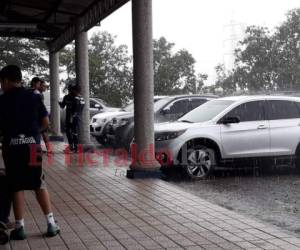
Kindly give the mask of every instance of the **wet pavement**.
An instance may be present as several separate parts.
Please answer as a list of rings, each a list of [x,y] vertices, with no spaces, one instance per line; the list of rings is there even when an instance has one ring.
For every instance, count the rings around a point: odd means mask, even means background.
[[[195,182],[182,179],[175,176],[171,181],[176,185],[197,196],[233,211],[256,218],[288,230],[300,236],[300,175],[290,170],[275,169],[267,174],[262,174],[250,172],[239,173],[229,172],[220,172],[208,180]]]
[[[94,249],[215,249],[226,249],[230,250],[239,249],[300,249],[300,239],[291,233],[254,218],[236,212],[207,201],[207,197],[200,197],[189,190],[184,190],[177,185],[158,179],[138,179],[130,180],[125,177],[126,168],[117,167],[112,162],[108,165],[89,166],[85,164],[75,165],[79,161],[78,157],[72,157],[71,165],[66,166],[66,156],[62,153],[63,147],[55,147],[55,154],[52,163],[45,164],[46,180],[52,197],[54,212],[62,231],[58,237],[49,239],[42,236],[45,230],[45,219],[39,208],[32,192],[26,192],[26,205],[25,226],[28,236],[27,241],[13,241],[5,246],[0,246],[0,249]],[[208,185],[203,183],[197,185]],[[220,186],[220,191],[224,189]]]

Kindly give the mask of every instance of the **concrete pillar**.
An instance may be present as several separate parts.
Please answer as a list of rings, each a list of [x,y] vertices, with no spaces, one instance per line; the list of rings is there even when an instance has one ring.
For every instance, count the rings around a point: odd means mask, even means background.
[[[52,137],[61,137],[60,115],[60,110],[59,103],[58,105],[60,95],[59,86],[59,52],[54,52],[50,53],[49,51],[50,78],[50,97],[51,115],[50,117]]]
[[[85,105],[83,109],[81,120],[79,128],[79,143],[86,145],[90,144],[90,135],[89,124],[90,120],[89,103],[89,72],[88,49],[88,34],[84,30],[80,18],[77,23],[76,29],[75,46],[75,56],[76,74],[76,78],[77,82],[81,88],[81,94],[85,101]]]
[[[136,151],[137,161],[132,162],[131,168],[131,172],[127,172],[127,177],[134,177],[130,174],[135,170],[152,170],[160,165],[155,161],[153,149],[154,143],[154,110],[153,112],[154,84],[153,57],[152,5],[152,0],[132,0],[132,13],[133,35],[133,55],[134,77],[134,105],[135,137]],[[152,162],[146,161],[141,161],[141,155],[147,151],[148,156],[146,157]]]

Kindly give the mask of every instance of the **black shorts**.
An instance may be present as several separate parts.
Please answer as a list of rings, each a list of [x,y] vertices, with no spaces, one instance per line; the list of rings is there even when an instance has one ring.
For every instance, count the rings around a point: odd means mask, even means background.
[[[16,192],[24,190],[37,190],[43,187],[44,183],[44,175],[42,169],[42,151],[40,145],[27,145],[9,146],[3,146],[2,152],[6,170],[6,175],[9,187],[12,192]]]

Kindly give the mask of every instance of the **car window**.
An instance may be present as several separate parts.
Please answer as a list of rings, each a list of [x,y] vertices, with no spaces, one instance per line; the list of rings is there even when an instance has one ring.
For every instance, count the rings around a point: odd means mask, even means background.
[[[166,113],[173,119],[177,119],[182,116],[188,112],[189,112],[190,108],[190,104],[189,99],[180,99],[182,100],[177,100],[173,102],[163,109],[167,111]]]
[[[97,98],[94,98],[93,96],[94,101],[101,105],[102,106],[109,106],[106,102],[101,99]]]
[[[190,104],[190,110],[192,110],[205,103],[206,102],[208,101],[206,99],[194,98],[190,101],[191,106]]]
[[[204,122],[208,121],[212,119],[223,111],[227,108],[232,104],[235,102],[231,100],[219,100],[215,99],[217,100],[211,100],[191,111],[179,119],[179,121],[191,122],[192,123]]]
[[[264,109],[264,101],[251,101],[253,102],[248,102],[240,105],[235,108],[226,115],[226,117],[238,117],[240,118],[240,122],[254,121],[258,121],[265,120]]]
[[[296,103],[292,101],[280,100],[271,100],[273,101],[268,101],[268,112],[269,120],[287,119],[300,118],[300,114],[299,109]]]
[[[95,101],[90,99],[90,108],[95,108],[96,101],[95,103]]]

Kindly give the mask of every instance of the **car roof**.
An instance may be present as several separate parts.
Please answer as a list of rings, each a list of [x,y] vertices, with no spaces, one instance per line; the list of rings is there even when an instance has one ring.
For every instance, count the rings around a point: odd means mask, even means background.
[[[218,100],[228,100],[236,102],[239,101],[264,100],[287,100],[296,101],[300,101],[300,98],[298,97],[292,96],[274,95],[249,95],[247,96],[231,96],[219,98]]]
[[[211,95],[199,94],[200,95],[194,94],[190,95],[186,94],[187,95],[174,95],[166,96],[165,98],[173,99],[186,98],[218,98],[220,97],[215,95]]]

